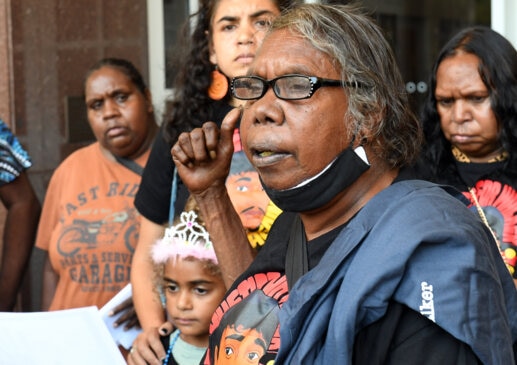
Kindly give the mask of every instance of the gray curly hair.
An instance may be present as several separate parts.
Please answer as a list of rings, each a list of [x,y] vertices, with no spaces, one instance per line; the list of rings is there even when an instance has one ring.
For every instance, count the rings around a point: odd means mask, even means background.
[[[327,54],[334,60],[336,68],[341,70],[341,80],[356,83],[359,87],[345,88],[348,95],[348,115],[351,125],[349,138],[356,137],[367,140],[375,153],[391,167],[400,167],[412,163],[419,154],[422,138],[421,126],[410,109],[402,78],[392,51],[381,30],[369,16],[360,8],[354,5],[336,5],[304,4],[287,11],[273,22],[270,32],[282,29],[286,29],[305,38],[316,49]]]

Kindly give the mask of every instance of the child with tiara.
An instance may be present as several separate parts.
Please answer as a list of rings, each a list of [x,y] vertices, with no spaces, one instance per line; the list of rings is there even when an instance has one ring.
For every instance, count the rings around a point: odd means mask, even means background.
[[[167,365],[176,364],[180,365],[199,364],[208,346],[209,326],[212,315],[224,296],[226,289],[212,244],[203,223],[195,209],[193,199],[189,199],[185,210],[174,225],[166,230],[163,238],[155,243],[152,249],[151,256],[154,263],[157,279],[164,299],[169,321],[176,328],[169,337],[162,337],[167,354],[162,364]],[[168,333],[167,324],[159,332]]]

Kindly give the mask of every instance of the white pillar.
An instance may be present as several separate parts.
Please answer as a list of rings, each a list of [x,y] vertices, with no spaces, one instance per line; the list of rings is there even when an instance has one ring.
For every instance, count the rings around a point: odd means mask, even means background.
[[[514,20],[517,16],[517,1],[513,0],[491,0],[491,27],[505,37],[517,48],[517,22]]]

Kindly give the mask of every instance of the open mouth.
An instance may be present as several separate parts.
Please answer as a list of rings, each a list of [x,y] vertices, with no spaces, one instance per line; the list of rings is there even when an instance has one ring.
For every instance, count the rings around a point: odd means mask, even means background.
[[[263,158],[268,157],[269,157],[275,154],[275,152],[271,151],[263,151],[261,152],[257,152],[256,155]]]

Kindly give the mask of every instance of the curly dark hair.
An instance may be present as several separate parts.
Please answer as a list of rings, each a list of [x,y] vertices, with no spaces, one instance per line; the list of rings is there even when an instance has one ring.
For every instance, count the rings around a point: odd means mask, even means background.
[[[184,25],[181,34],[180,44],[175,53],[175,60],[171,65],[177,72],[174,82],[174,95],[173,99],[166,108],[164,119],[165,124],[164,128],[165,138],[171,145],[175,142],[180,133],[199,127],[208,120],[216,103],[208,95],[208,91],[211,81],[211,73],[214,69],[214,65],[209,61],[209,34],[213,15],[220,0],[200,0],[199,11],[190,17]],[[300,0],[272,0],[278,7],[282,11],[296,4]],[[229,103],[231,96],[229,92],[220,102]],[[194,30],[190,32],[189,25],[195,18],[196,22]]]
[[[488,27],[480,26],[472,26],[464,29],[451,38],[441,50],[435,62],[429,81],[430,90],[424,104],[421,118],[427,142],[424,153],[424,157],[428,162],[433,176],[454,176],[454,160],[451,150],[451,145],[442,132],[435,99],[436,76],[439,65],[446,59],[455,55],[460,51],[475,55],[479,58],[478,72],[484,84],[488,90],[492,109],[501,128],[500,140],[503,148],[510,154],[504,166],[505,172],[515,176],[517,171],[517,51],[508,40]]]

